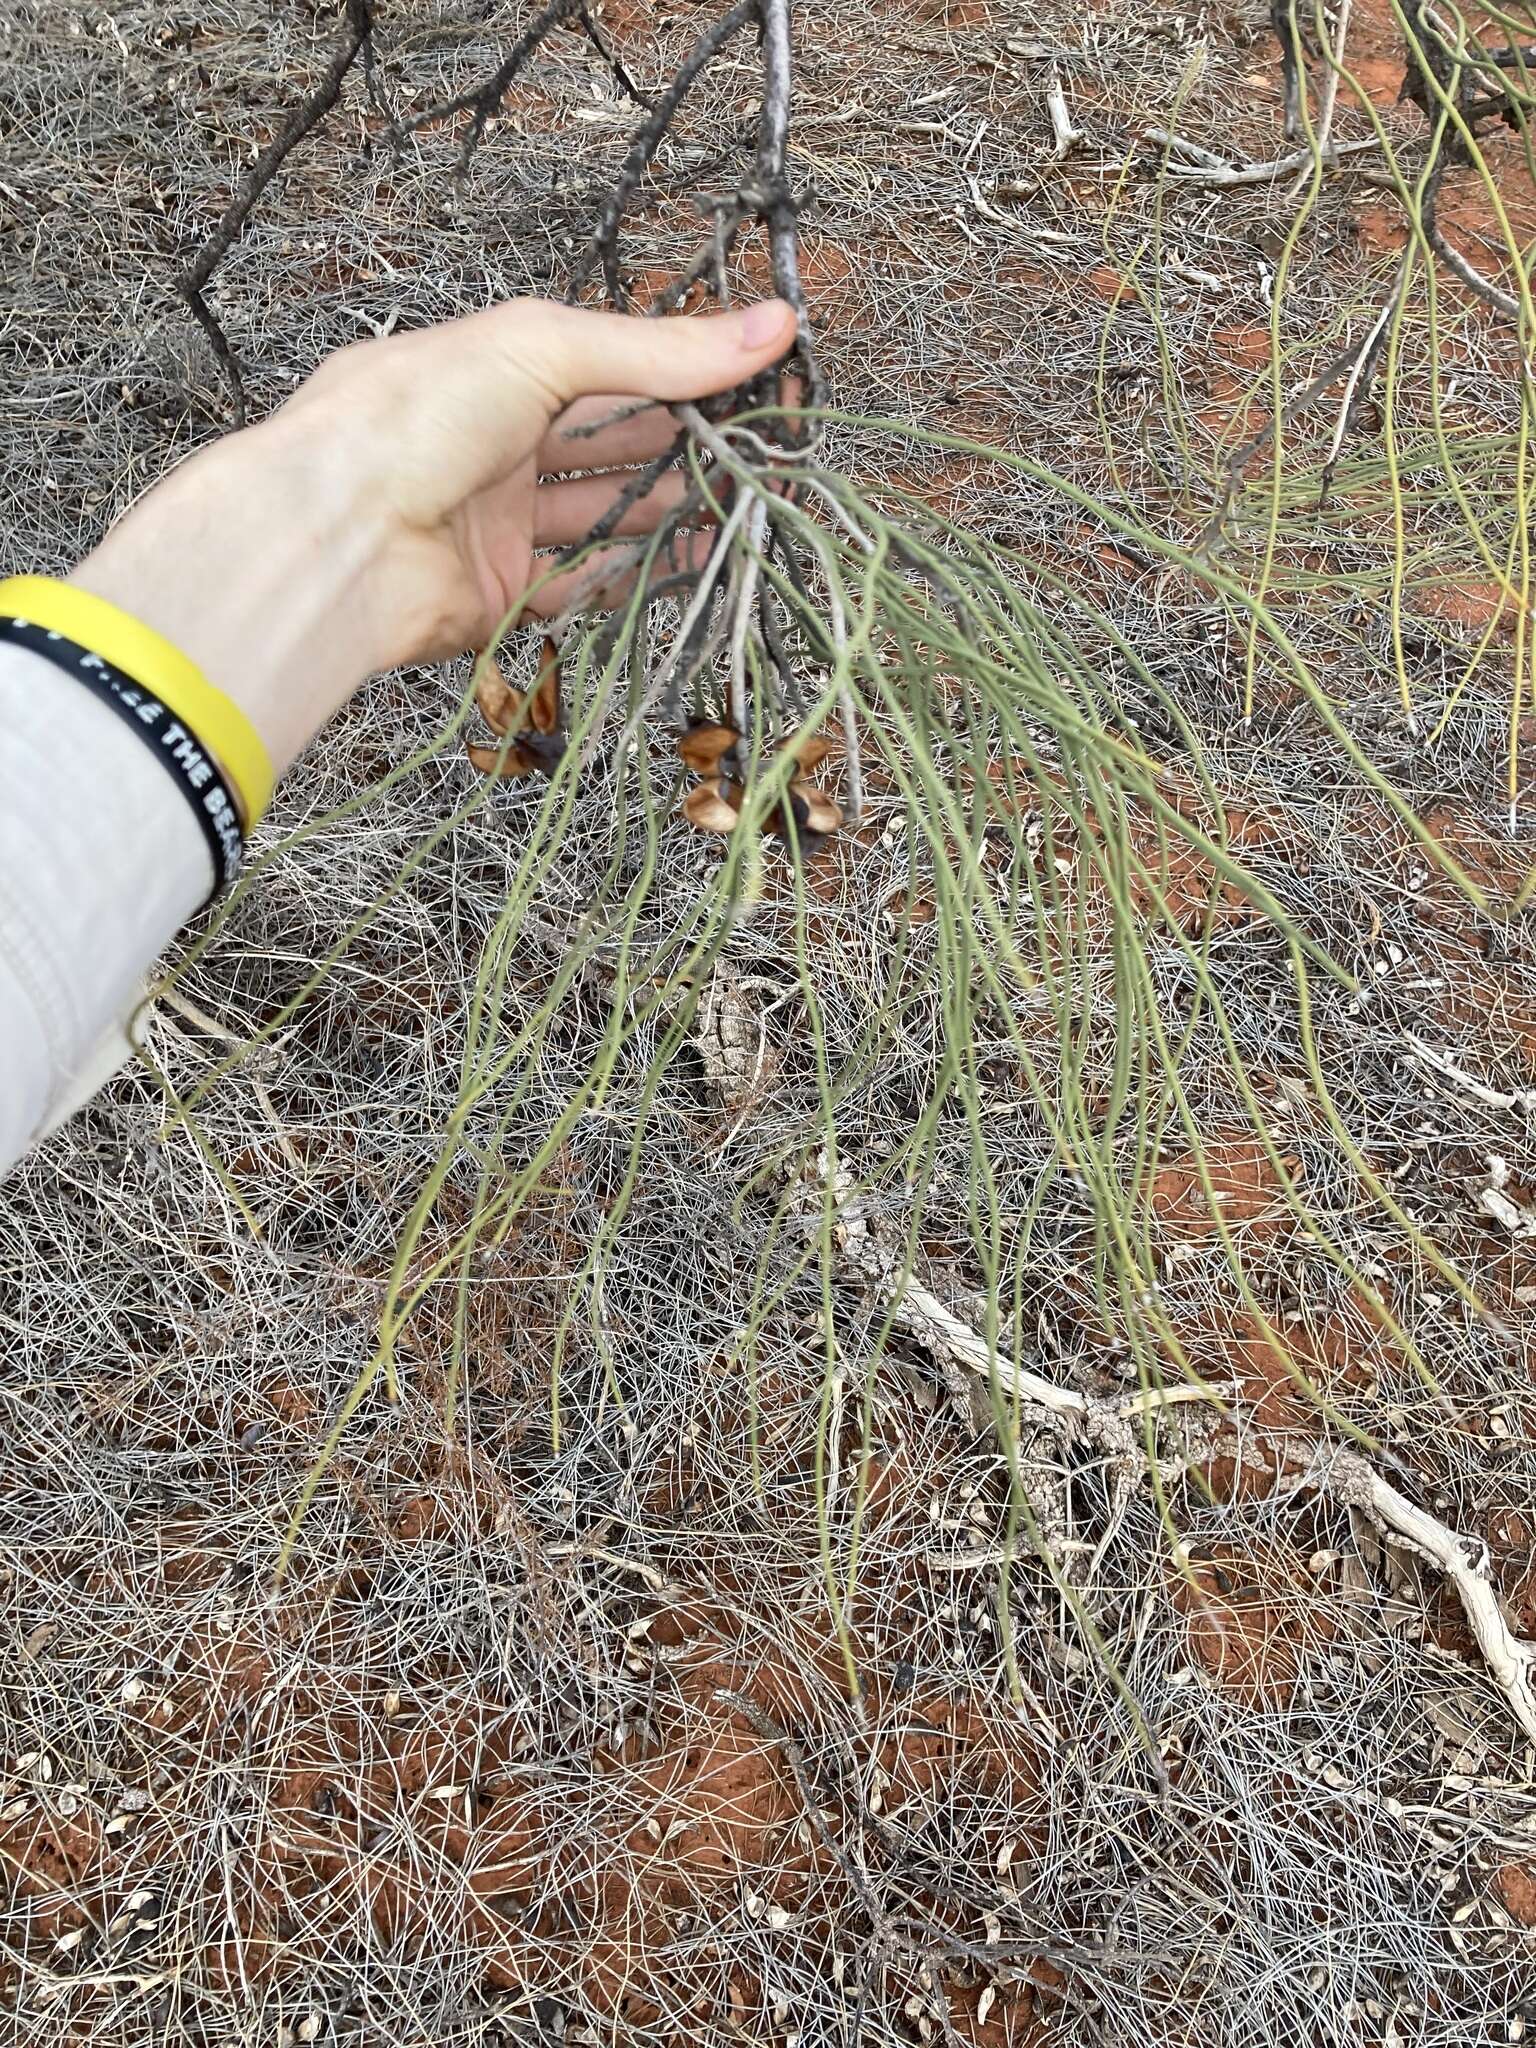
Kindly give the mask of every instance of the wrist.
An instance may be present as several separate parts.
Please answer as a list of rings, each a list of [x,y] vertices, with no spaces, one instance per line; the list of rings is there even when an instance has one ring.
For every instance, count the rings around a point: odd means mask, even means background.
[[[136,504],[67,580],[123,608],[169,640],[249,717],[280,774],[369,671],[359,665],[366,585],[381,545],[381,522],[342,466],[313,459],[307,435],[280,415],[195,457]]]

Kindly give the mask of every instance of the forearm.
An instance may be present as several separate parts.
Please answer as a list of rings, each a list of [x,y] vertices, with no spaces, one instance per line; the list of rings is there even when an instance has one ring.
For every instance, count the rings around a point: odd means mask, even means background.
[[[280,774],[372,669],[386,664],[386,650],[360,643],[358,622],[369,616],[368,582],[379,550],[376,520],[356,492],[346,464],[284,414],[207,452],[167,477],[67,579],[143,620],[184,653],[250,720]],[[254,527],[246,506],[257,483],[268,510]]]

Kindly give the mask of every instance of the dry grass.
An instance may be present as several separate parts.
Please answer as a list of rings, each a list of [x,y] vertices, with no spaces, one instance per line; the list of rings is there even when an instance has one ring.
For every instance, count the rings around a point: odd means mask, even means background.
[[[827,1317],[814,1271],[783,1287],[749,1370],[738,1347],[774,1218],[738,1194],[791,1144],[817,1103],[782,877],[733,941],[704,1023],[657,1075],[644,1039],[565,1141],[505,1242],[476,1252],[457,1429],[441,1419],[455,1289],[435,1288],[408,1328],[401,1406],[366,1405],[326,1477],[281,1590],[271,1575],[297,1489],[368,1354],[397,1236],[454,1103],[469,976],[527,848],[536,800],[513,788],[451,831],[380,910],[380,884],[472,788],[451,752],[282,852],[156,1017],[150,1042],[183,1093],[286,1003],[365,911],[372,922],[294,1021],[200,1104],[205,1139],[263,1225],[260,1242],[148,1081],[128,1076],[9,1182],[0,1214],[4,2010],[15,2039],[118,2043],[676,2041],[1464,2044],[1515,2038],[1530,2009],[1536,1802],[1524,1753],[1443,1588],[1297,1475],[1291,1453],[1311,1425],[1224,1277],[1197,1171],[1171,1144],[1152,1195],[1166,1310],[1202,1370],[1248,1396],[1240,1434],[1191,1417],[1168,1471],[1179,1549],[1118,1448],[1040,1430],[1025,1449],[1057,1580],[1023,1551],[998,1591],[1015,1521],[991,1423],[922,1341],[896,1342],[865,1396],[883,1305],[847,1276]],[[984,0],[807,5],[797,136],[805,271],[839,405],[1014,448],[1186,537],[1213,508],[1232,449],[1264,419],[1270,301],[1295,187],[1171,184],[1137,138],[1167,125],[1233,165],[1280,152],[1276,49],[1251,8],[1194,33],[1185,18]],[[1243,626],[1194,582],[1111,545],[1053,490],[969,455],[911,446],[893,477],[1040,561],[1039,603],[1065,622],[1051,571],[1101,605],[1197,729],[1255,870],[1303,897],[1319,939],[1366,972],[1369,998],[1319,1020],[1330,1084],[1367,1156],[1497,1306],[1513,1342],[1435,1294],[1320,1134],[1297,1076],[1285,963],[1236,894],[1223,898],[1210,960],[1289,1159],[1360,1261],[1379,1263],[1439,1377],[1434,1398],[1295,1230],[1211,1050],[1201,1098],[1208,1177],[1313,1374],[1399,1480],[1490,1553],[1515,1625],[1536,1635],[1536,1461],[1529,1358],[1536,1247],[1480,1202],[1501,1158],[1517,1214],[1536,1184],[1529,1116],[1511,1101],[1536,1064],[1531,931],[1469,913],[1268,670],[1251,679]],[[334,22],[236,5],[70,12],[10,4],[15,99],[3,151],[7,530],[41,567],[68,562],[166,462],[219,431],[227,393],[170,287],[250,156],[323,61]],[[634,117],[590,48],[564,36],[517,91],[456,194],[454,131],[432,128],[397,162],[359,85],[282,176],[211,288],[259,413],[337,343],[568,280]],[[1442,491],[1409,481],[1406,625],[1384,585],[1371,421],[1362,422],[1335,514],[1287,496],[1272,570],[1274,601],[1365,747],[1465,862],[1508,892],[1526,865],[1505,831],[1509,642],[1497,631],[1471,690],[1455,684],[1495,602]],[[830,1044],[856,1047],[903,918],[920,946],[931,897],[895,791],[873,787],[866,827],[815,874],[816,995]],[[1326,180],[1284,293],[1279,338],[1290,391],[1385,299],[1396,263],[1389,198],[1353,169]],[[694,253],[713,193],[733,187],[757,75],[746,51],[700,85],[625,248],[642,296]],[[425,747],[461,696],[463,675],[379,680],[285,785],[273,845]],[[1084,1307],[1092,1221],[1067,1188],[1030,1241],[1022,1303],[1031,1351],[1058,1383],[1109,1396],[1121,1369]],[[510,965],[504,1033],[536,1016],[612,853],[614,790],[595,772]],[[406,114],[484,74],[527,11],[401,3],[382,16],[383,80]],[[519,1081],[528,1158],[587,1076],[606,1034],[610,962],[596,950]],[[1026,1210],[1055,1154],[1005,1038],[979,1045],[1004,1214]],[[979,1324],[963,1131],[929,1190],[923,1282]],[[1494,436],[1517,415],[1501,331],[1454,296],[1442,310],[1466,417]],[[874,1148],[913,1116],[943,1042],[934,1007],[914,1010],[860,1104]],[[849,1701],[818,1543],[818,1445],[825,1520],[844,1547],[863,1499],[855,1611],[863,1700]],[[666,77],[702,15],[609,3],[601,13],[641,84]],[[1357,2],[1353,35],[1389,128],[1410,148],[1422,118],[1397,104],[1386,16]],[[647,915],[654,936],[684,917],[714,854],[674,831]],[[473,1162],[451,1176],[417,1260],[442,1257],[472,1211]],[[645,1169],[595,1285],[589,1270],[646,1114]],[[1053,68],[1087,142],[1058,164],[1045,97]],[[1230,559],[1251,565],[1264,465],[1244,482]],[[1297,423],[1296,471],[1321,462],[1337,410]],[[1403,431],[1429,417],[1423,359],[1403,363]],[[1410,662],[1426,748],[1400,718],[1394,640]],[[856,473],[889,443],[848,427],[837,454]],[[1201,913],[1210,877],[1182,872],[1164,895]],[[1442,215],[1472,236],[1477,212],[1459,185]],[[1370,132],[1346,96],[1335,134]],[[1412,1032],[1453,1070],[1404,1053]]]

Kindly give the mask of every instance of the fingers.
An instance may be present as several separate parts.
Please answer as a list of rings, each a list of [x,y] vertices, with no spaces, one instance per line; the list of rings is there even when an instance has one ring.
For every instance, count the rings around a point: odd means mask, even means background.
[[[440,326],[337,352],[283,409],[290,415],[323,412],[328,428],[347,421],[357,468],[408,523],[430,524],[535,456],[548,437],[550,423],[577,399],[605,393],[677,402],[727,390],[777,362],[794,343],[794,313],[780,300],[726,314],[654,321],[522,299]]]
[[[540,473],[550,475],[640,466],[669,450],[679,436],[679,426],[670,408],[659,401],[627,398],[612,393],[578,399],[559,416],[545,437],[539,451]],[[804,398],[804,381],[792,372],[780,379],[780,402],[789,410],[800,406]]]
[[[584,539],[633,479],[623,475],[602,475],[542,484],[534,498],[534,546],[544,548],[572,545]],[[661,477],[643,497],[627,507],[614,531],[616,538],[653,532],[686,498],[691,478],[671,472]],[[707,508],[693,524],[706,523]]]
[[[679,435],[679,425],[668,408],[657,402],[609,395],[579,399],[562,413],[543,440],[539,453],[539,468],[546,474],[640,466],[668,450]]]
[[[640,582],[640,566],[634,549],[601,550],[577,567],[553,576],[530,592],[525,614],[544,621],[553,620],[569,609],[613,610],[632,595]],[[696,575],[707,566],[718,538],[714,533],[702,532],[683,535],[665,549],[652,568],[650,582],[655,586],[674,574]],[[535,573],[548,573],[548,561],[535,564]]]

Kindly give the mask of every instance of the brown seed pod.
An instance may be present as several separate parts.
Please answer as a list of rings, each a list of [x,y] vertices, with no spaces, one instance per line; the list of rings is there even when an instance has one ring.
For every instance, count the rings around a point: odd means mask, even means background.
[[[811,783],[798,781],[790,786],[785,802],[777,806],[765,821],[765,833],[796,845],[805,856],[818,853],[825,841],[843,822],[842,809],[827,793]]]
[[[560,731],[563,721],[560,658],[559,648],[553,638],[546,636],[542,647],[539,673],[531,698],[529,709],[530,722],[537,733],[549,736]]]
[[[466,747],[472,764],[482,775],[494,772],[502,779],[518,779],[534,772],[551,773],[563,755],[561,680],[558,647],[551,637],[544,638],[539,674],[533,691],[527,696],[511,688],[497,669],[489,666],[476,683],[476,698],[480,712],[497,738],[504,738],[523,718],[526,705],[527,722],[502,758],[499,749],[471,743]]]
[[[723,756],[739,743],[740,735],[729,725],[710,722],[699,722],[690,726],[677,740],[678,754],[691,772],[703,779],[718,775]]]
[[[504,736],[516,719],[522,703],[521,695],[510,688],[495,666],[487,666],[477,681],[476,698],[479,709],[486,722],[498,736]]]
[[[805,731],[794,736],[780,747],[780,752],[789,756],[795,763],[801,777],[809,776],[819,767],[831,751],[831,742],[821,733]]]
[[[792,787],[792,794],[804,807],[806,828],[813,834],[825,836],[837,830],[843,822],[843,813],[840,806],[827,792],[808,782],[797,782]]]
[[[727,780],[712,779],[700,783],[685,795],[682,806],[683,817],[697,830],[721,836],[730,835],[738,823],[742,796],[741,787]]]
[[[467,742],[466,751],[472,767],[481,775],[493,775],[500,779],[521,779],[531,773],[538,764],[518,742],[514,741],[504,751],[499,747]]]

